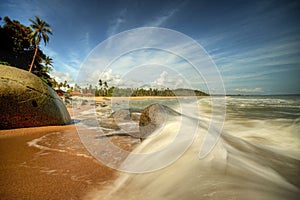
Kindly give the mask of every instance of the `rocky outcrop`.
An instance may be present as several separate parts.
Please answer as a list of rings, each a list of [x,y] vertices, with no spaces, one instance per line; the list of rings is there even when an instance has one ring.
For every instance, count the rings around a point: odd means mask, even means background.
[[[122,120],[130,120],[131,118],[131,114],[129,110],[130,109],[122,109],[118,110],[113,113],[108,117],[110,118],[114,118],[114,119],[119,121]]]
[[[152,134],[152,133],[163,125],[166,121],[168,117],[168,114],[165,106],[158,104],[152,104],[144,109],[140,117],[139,127],[141,136],[139,137],[144,138],[145,138]]]
[[[165,105],[157,104],[153,104],[145,108],[141,114],[139,123],[140,137],[142,139],[144,139],[149,136],[155,131],[160,128],[161,128],[169,122],[170,122],[176,117],[181,116],[181,114]]]
[[[53,89],[44,83],[36,76],[26,71],[12,67],[0,65],[0,129],[4,129],[39,126],[56,125],[63,125],[68,124],[71,120],[70,116],[63,102]]]

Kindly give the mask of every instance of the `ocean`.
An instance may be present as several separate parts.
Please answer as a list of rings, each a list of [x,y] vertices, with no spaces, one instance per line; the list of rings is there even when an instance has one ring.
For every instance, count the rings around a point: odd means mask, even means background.
[[[118,100],[96,106],[95,102],[88,102],[95,106],[82,112],[76,117],[80,121],[77,125],[78,132],[84,145],[94,157],[104,164],[120,171],[118,179],[105,187],[88,195],[90,199],[193,199],[299,199],[300,192],[300,96],[294,95],[284,96],[233,96],[167,99],[151,98],[143,100]],[[151,135],[142,142],[138,139],[139,130],[139,118],[143,109],[152,104],[164,105],[162,125]],[[86,133],[87,128],[93,132]],[[114,141],[115,137],[122,138]],[[101,137],[105,134],[109,137]]]

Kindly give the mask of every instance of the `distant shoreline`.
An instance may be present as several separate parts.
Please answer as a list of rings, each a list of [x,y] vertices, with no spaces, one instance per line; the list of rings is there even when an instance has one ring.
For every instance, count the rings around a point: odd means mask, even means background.
[[[227,94],[224,96],[300,96],[300,94]],[[220,95],[210,95],[213,96],[222,96]]]
[[[209,96],[144,96],[126,97],[83,97],[73,96],[72,98],[91,100],[95,100],[97,102],[101,102],[116,101],[125,101],[129,100],[134,101],[139,100],[156,99],[170,99],[187,98],[202,98],[211,97]]]

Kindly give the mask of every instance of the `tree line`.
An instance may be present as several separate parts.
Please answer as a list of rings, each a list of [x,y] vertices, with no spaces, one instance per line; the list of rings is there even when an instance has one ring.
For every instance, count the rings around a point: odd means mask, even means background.
[[[103,81],[99,78],[98,85],[96,86],[89,85],[88,87],[84,87],[82,88],[76,84],[70,89],[73,91],[81,92],[82,94],[86,94],[90,93],[94,96],[100,96],[111,97],[113,96],[122,97],[147,96],[208,96],[208,94],[199,90],[181,88],[172,90],[173,89],[165,88],[160,88],[162,89],[154,88],[123,88],[112,86],[110,88],[107,81]]]

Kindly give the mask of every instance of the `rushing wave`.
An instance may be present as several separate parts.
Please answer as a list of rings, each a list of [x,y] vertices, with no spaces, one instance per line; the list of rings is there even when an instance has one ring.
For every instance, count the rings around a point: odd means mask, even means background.
[[[152,159],[138,159],[130,154],[122,164],[147,168],[160,164],[177,152],[181,145],[185,145],[189,137],[184,137],[196,131],[188,128],[197,125],[197,133],[192,144],[177,161],[153,172],[137,174],[122,173],[113,185],[91,195],[93,199],[223,199],[297,199],[300,195],[300,123],[299,119],[300,107],[300,97],[227,97],[227,114],[222,135],[209,155],[202,159],[198,157],[199,152],[211,120],[211,107],[210,98],[203,98],[198,100],[198,110],[192,109],[190,115],[176,115],[181,110],[173,105],[173,109],[168,113],[169,117],[163,128],[137,146],[132,154],[143,154],[151,152],[159,152],[171,143],[171,148]],[[179,140],[173,141],[182,127],[182,121],[185,133]]]

